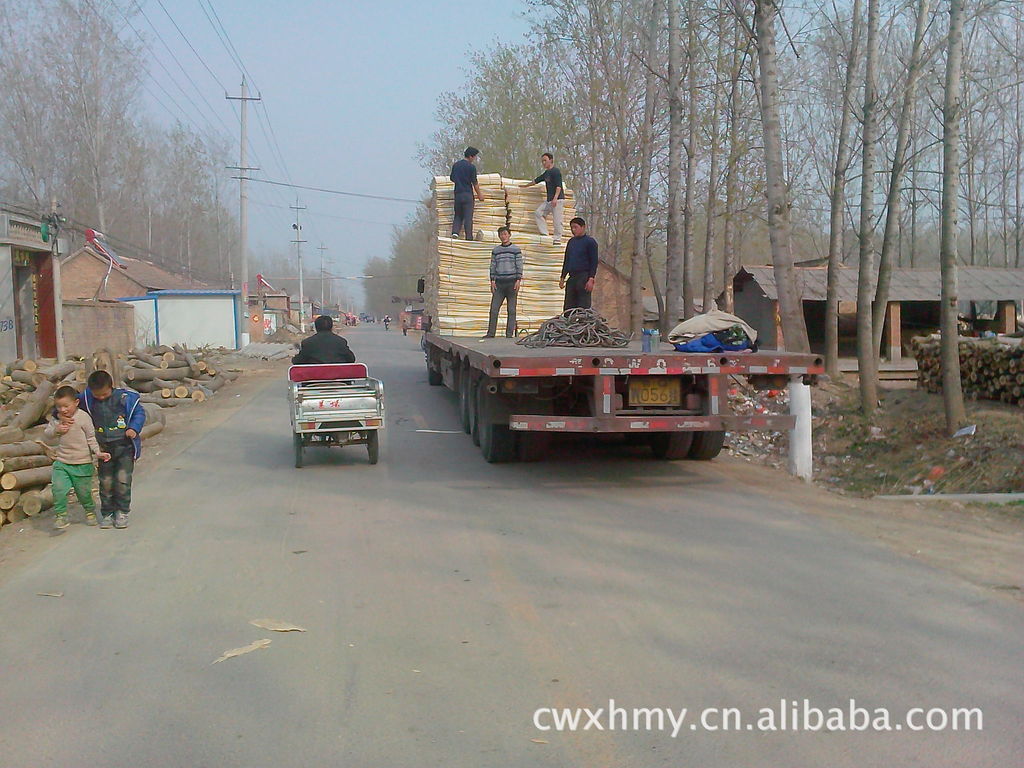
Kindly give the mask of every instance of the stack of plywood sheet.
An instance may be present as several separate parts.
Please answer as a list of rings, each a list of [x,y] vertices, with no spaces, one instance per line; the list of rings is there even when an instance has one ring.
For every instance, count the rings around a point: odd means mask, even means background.
[[[563,294],[558,285],[565,245],[554,245],[552,236],[539,236],[533,212],[544,199],[544,187],[523,189],[520,181],[489,174],[480,176],[479,180],[485,203],[478,203],[474,216],[475,242],[450,238],[453,196],[451,182],[441,176],[434,180],[434,203],[438,221],[436,245],[432,252],[426,279],[425,301],[436,333],[454,336],[481,336],[486,332],[491,296],[489,277],[491,250],[498,241],[497,228],[512,221],[526,222],[521,226],[512,225],[512,240],[524,253],[524,277],[517,303],[517,324],[520,332],[535,331],[543,321],[561,313]],[[569,237],[567,221],[574,215],[570,200],[566,208],[566,231],[563,239]],[[504,306],[498,322],[498,332],[503,334],[505,326]]]
[[[541,235],[535,220],[535,211],[546,199],[546,188],[543,183],[528,187],[524,186],[529,180],[502,178],[509,210],[509,226],[513,231]],[[571,237],[569,221],[576,216],[574,196],[572,190],[565,190],[565,203],[563,217],[563,231],[560,236],[563,241]],[[547,221],[548,232],[554,236],[552,216],[548,214]]]

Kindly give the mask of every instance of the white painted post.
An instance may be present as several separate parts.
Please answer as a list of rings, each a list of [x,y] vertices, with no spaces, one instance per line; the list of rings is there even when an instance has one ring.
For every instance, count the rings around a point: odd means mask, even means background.
[[[796,423],[790,434],[789,457],[789,470],[791,474],[807,481],[811,481],[813,468],[812,439],[812,417],[810,387],[803,383],[802,377],[798,376],[791,379],[788,387],[790,400],[790,413],[796,417]]]

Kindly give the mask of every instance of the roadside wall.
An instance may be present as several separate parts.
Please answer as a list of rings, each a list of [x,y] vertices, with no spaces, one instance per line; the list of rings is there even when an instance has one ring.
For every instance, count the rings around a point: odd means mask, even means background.
[[[65,299],[63,303],[63,331],[66,356],[88,355],[101,348],[108,348],[114,352],[126,352],[135,345],[134,309],[129,304],[113,301],[102,301],[95,302],[87,300]]]

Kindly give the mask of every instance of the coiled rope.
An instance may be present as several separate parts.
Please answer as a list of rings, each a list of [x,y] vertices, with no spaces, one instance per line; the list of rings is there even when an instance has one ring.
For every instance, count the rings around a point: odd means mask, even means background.
[[[517,339],[516,343],[532,348],[555,346],[562,347],[593,347],[616,348],[625,347],[632,338],[631,334],[610,327],[605,319],[592,309],[572,308],[560,315],[543,322],[537,331]]]

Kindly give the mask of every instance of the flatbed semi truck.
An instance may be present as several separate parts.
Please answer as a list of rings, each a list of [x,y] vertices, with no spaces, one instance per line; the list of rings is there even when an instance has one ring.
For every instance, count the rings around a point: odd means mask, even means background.
[[[643,435],[656,458],[710,460],[721,452],[726,431],[793,431],[798,417],[790,414],[735,415],[728,410],[728,378],[734,375],[744,376],[757,389],[780,389],[792,383],[810,384],[825,371],[820,356],[769,350],[747,353],[690,354],[677,352],[666,344],[656,353],[643,353],[638,341],[625,348],[529,348],[507,338],[480,339],[446,336],[428,332],[422,337],[429,385],[446,386],[458,394],[461,426],[473,438],[488,462],[530,461],[542,458],[552,433]]]

